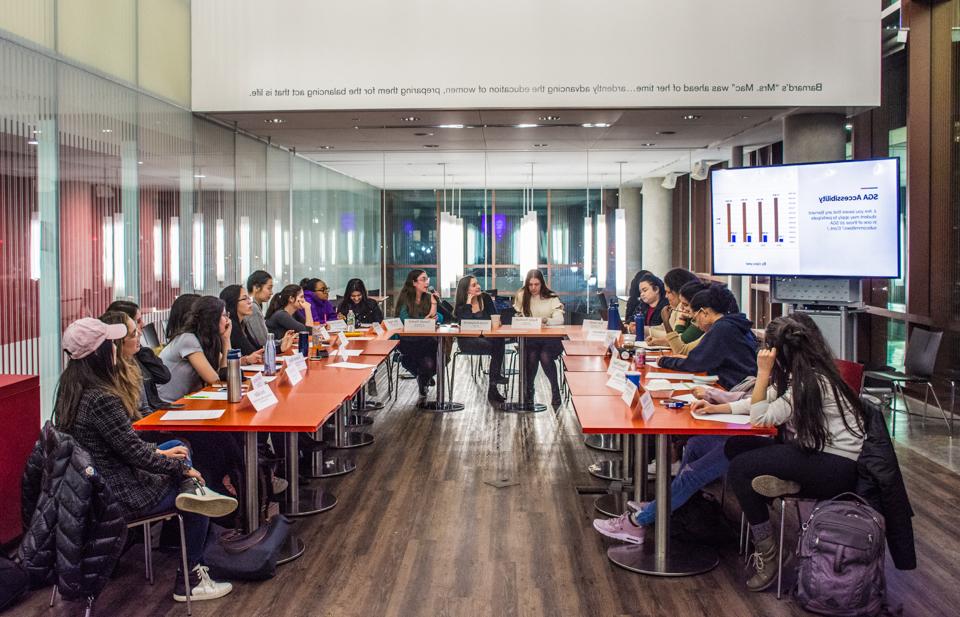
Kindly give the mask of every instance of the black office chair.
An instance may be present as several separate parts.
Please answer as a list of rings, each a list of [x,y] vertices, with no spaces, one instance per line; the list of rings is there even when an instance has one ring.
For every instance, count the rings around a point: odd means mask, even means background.
[[[375,289],[369,289],[367,293],[368,293],[368,296],[379,296],[381,295],[381,291],[380,287]]]
[[[142,329],[141,343],[144,347],[155,348],[161,345],[155,323],[145,323]]]
[[[492,298],[496,298],[498,294],[498,289],[495,288],[493,289],[484,290],[484,293],[488,294]]]
[[[921,384],[925,385],[924,410],[921,417],[925,423],[928,407],[928,400],[931,393],[949,431],[952,436],[952,424],[940,402],[932,383],[937,355],[943,336],[943,332],[935,332],[914,326],[907,343],[903,372],[891,370],[865,372],[865,378],[891,383],[891,388],[876,388],[868,387],[863,390],[869,394],[879,395],[883,404],[888,405],[891,411],[891,433],[895,435],[896,401],[898,394],[909,417],[910,411],[903,387],[909,384]]]
[[[597,298],[599,305],[599,310],[600,316],[603,321],[608,321],[608,312],[609,304],[605,295],[603,291],[597,291]]]

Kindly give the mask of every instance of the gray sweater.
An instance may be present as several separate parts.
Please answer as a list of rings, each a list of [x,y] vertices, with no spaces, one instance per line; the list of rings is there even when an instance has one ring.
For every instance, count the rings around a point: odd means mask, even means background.
[[[242,326],[246,331],[249,337],[261,347],[265,344],[268,330],[265,321],[263,313],[259,303],[253,301],[253,313],[246,318],[241,322]]]

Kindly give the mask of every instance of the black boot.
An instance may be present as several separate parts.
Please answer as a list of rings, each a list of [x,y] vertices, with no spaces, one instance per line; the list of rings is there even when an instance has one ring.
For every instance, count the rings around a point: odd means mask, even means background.
[[[495,405],[497,405],[505,402],[505,398],[501,395],[497,388],[495,384],[491,383],[489,387],[487,397],[489,402]]]
[[[417,380],[419,392],[420,397],[426,397],[427,393],[428,383],[428,378],[423,377],[418,375]]]

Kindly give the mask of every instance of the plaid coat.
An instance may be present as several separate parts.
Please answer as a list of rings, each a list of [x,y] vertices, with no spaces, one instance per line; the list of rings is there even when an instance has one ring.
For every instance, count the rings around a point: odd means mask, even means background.
[[[98,390],[89,390],[84,393],[79,402],[74,424],[67,432],[92,456],[95,465],[122,508],[126,516],[131,518],[147,512],[158,504],[165,495],[178,485],[187,469],[181,460],[168,458],[158,454],[154,445],[144,441],[136,434],[120,399],[114,395]]]

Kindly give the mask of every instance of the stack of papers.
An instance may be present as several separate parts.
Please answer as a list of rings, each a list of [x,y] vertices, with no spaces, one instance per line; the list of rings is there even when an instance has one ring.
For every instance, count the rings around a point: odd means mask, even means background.
[[[183,398],[190,399],[209,400],[228,401],[228,391],[201,391],[186,396]]]
[[[695,419],[725,423],[746,425],[750,423],[750,418],[748,415],[730,414],[700,414],[691,412],[691,414]]]
[[[162,416],[161,420],[171,421],[194,420],[210,420],[220,418],[225,411],[223,408],[218,410],[177,410],[169,411]]]
[[[649,391],[671,391],[676,389],[676,385],[666,380],[660,379],[655,379],[647,382],[644,386],[645,389]]]

